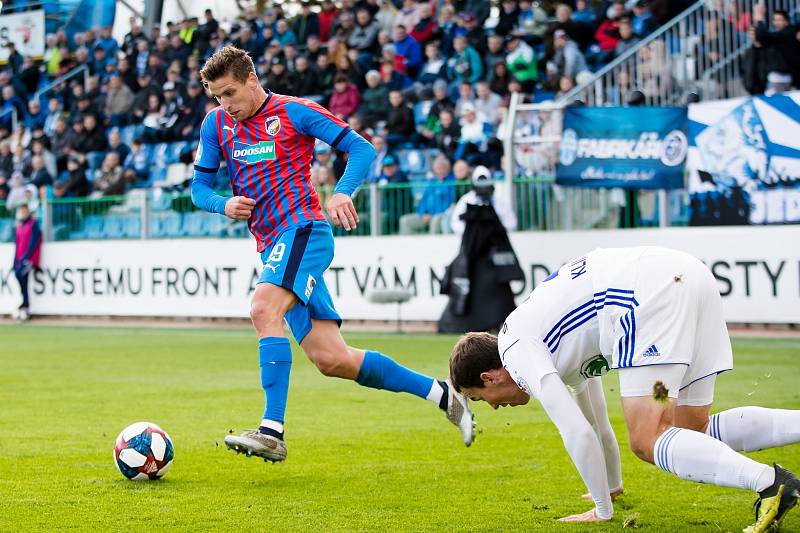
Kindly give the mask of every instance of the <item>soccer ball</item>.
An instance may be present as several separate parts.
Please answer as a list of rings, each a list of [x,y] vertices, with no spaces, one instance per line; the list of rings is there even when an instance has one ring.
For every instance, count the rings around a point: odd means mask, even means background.
[[[167,433],[158,426],[148,422],[137,422],[123,429],[117,438],[114,449],[114,462],[121,473],[127,478],[134,481],[159,479],[170,469],[174,455],[173,445]]]

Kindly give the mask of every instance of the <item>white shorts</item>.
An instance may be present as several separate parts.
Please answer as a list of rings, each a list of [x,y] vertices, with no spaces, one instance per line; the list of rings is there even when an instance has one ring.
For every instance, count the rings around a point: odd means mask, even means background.
[[[630,375],[657,375],[663,367],[678,365],[683,369],[677,389],[683,389],[704,378],[733,368],[732,351],[717,283],[708,268],[695,257],[680,251],[654,247],[645,251],[638,260],[634,279],[634,295],[639,304],[633,310],[635,335],[633,355],[627,363],[621,366],[617,342],[612,359],[621,373],[633,367],[653,368],[652,372],[641,372]],[[615,333],[622,338],[632,330],[629,324],[626,332],[621,325]],[[652,393],[652,383],[649,383],[648,395]]]
[[[661,366],[645,366],[625,368],[618,371],[621,397],[653,396],[655,383],[660,382],[666,387],[669,397],[677,401],[677,405],[696,406],[705,406],[713,403],[716,374],[712,374],[681,387],[688,367],[678,364],[669,364]]]

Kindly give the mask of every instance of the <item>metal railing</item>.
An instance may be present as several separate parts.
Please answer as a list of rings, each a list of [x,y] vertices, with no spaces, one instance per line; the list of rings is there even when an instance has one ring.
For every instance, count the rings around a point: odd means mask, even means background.
[[[4,112],[0,113],[0,123],[4,122],[6,116],[10,115],[11,131],[16,131],[18,122],[18,114],[16,109],[12,107]]]
[[[136,189],[125,195],[95,198],[45,198],[36,209],[46,241],[103,240],[112,239],[239,238],[248,237],[249,231],[245,223],[231,220],[223,216],[198,210],[187,193],[169,193],[158,190]],[[336,236],[375,236],[405,234],[451,234],[452,211],[457,199],[472,188],[469,182],[425,180],[404,184],[372,185],[362,188],[353,198],[360,220],[357,230],[348,232],[340,228],[333,228]],[[651,210],[648,216],[647,201],[643,202],[635,220],[626,220],[625,208],[612,191],[604,191],[558,187],[550,177],[526,177],[509,181],[518,222],[517,229],[523,231],[573,230],[657,225]],[[13,241],[14,213],[0,201],[0,243]],[[426,197],[435,208],[425,217],[424,209],[417,210],[422,201],[427,206]],[[324,187],[319,192],[322,203],[332,192],[332,187]],[[686,224],[688,215],[672,217],[680,224]],[[684,204],[676,203],[672,208],[680,210]]]
[[[81,65],[74,68],[50,82],[36,92],[33,99],[40,99],[42,95],[47,94],[59,85],[80,74],[83,74],[84,89],[88,90],[88,80],[90,75],[90,71],[88,65]]]
[[[622,105],[632,91],[637,90],[644,94],[645,105],[682,105],[690,93],[698,93],[704,100],[742,96],[747,94],[741,79],[739,57],[753,44],[747,32],[753,22],[753,8],[764,0],[701,0],[615,59],[557,101],[564,104],[578,100],[590,106],[611,105]],[[767,0],[769,14],[775,9],[784,9],[790,12],[797,11],[797,0]]]

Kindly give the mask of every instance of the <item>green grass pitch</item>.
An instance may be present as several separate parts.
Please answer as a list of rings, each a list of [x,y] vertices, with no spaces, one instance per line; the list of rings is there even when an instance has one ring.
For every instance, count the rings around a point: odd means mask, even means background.
[[[201,329],[84,328],[0,325],[0,531],[108,530],[121,531],[256,531],[617,531],[635,526],[639,531],[738,531],[752,521],[752,493],[685,482],[638,460],[629,452],[614,375],[607,376],[606,385],[612,420],[621,444],[625,495],[617,502],[614,521],[597,526],[559,524],[555,518],[589,509],[579,497],[585,490],[556,432],[538,404],[492,412],[486,404],[474,405],[481,432],[472,448],[462,446],[457,432],[433,405],[410,396],[364,389],[350,382],[323,377],[296,349],[287,416],[288,462],[274,465],[228,452],[221,443],[227,431],[253,427],[263,410],[254,334],[246,329]],[[717,410],[747,404],[800,409],[800,339],[739,339],[734,342],[736,369],[718,379]],[[171,472],[160,482],[133,483],[121,477],[112,463],[113,442],[120,429],[137,420],[155,421],[171,434],[177,454]],[[422,372],[443,376],[454,337],[429,335],[347,334],[352,345],[377,349]],[[800,444],[751,454],[756,460],[777,462],[800,472]],[[784,522],[783,531],[800,531],[800,510],[794,510]]]

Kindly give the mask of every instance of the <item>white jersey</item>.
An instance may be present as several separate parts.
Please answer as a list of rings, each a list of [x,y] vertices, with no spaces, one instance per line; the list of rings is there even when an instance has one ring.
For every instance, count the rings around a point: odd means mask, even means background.
[[[710,272],[699,260],[683,252],[655,247],[597,249],[564,265],[539,284],[527,299],[506,320],[499,335],[499,349],[503,365],[523,390],[537,398],[542,376],[556,372],[565,384],[580,388],[585,380],[601,375],[609,370],[648,365],[682,364],[693,369],[686,374],[685,383],[732,368],[732,358],[716,282]],[[702,360],[697,360],[701,348],[707,352]],[[714,313],[702,312],[713,308]]]

